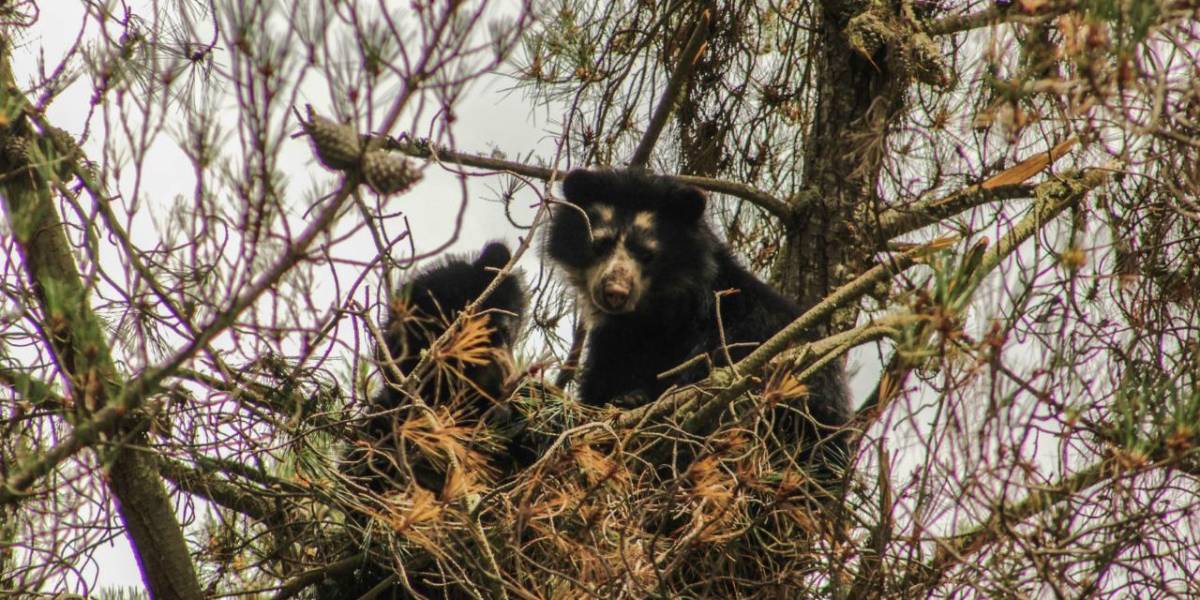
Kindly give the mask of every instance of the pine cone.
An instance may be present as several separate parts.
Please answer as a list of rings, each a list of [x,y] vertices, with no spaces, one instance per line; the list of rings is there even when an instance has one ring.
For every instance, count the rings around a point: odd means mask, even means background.
[[[57,127],[50,126],[45,129],[44,134],[51,142],[54,148],[60,155],[73,159],[77,158],[80,154],[80,149],[75,139],[69,132]]]
[[[1,149],[11,168],[27,167],[30,163],[30,140],[28,136],[19,134],[10,133],[4,138]]]
[[[303,124],[312,141],[315,152],[320,162],[327,167],[334,170],[345,171],[357,167],[361,148],[359,138],[351,127],[342,125],[318,115],[308,106],[309,123]]]
[[[378,193],[384,195],[398,193],[406,190],[421,179],[421,175],[406,158],[381,150],[376,150],[368,153],[364,158],[362,164],[362,172],[369,186]]]
[[[71,178],[76,162],[83,158],[83,154],[76,141],[70,133],[60,128],[49,126],[44,130],[43,137],[44,142],[40,145],[46,155],[52,158],[56,173],[61,179]]]

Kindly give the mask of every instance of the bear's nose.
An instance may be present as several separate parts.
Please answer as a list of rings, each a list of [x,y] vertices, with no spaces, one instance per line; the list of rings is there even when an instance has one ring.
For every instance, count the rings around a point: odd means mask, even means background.
[[[630,291],[629,286],[619,281],[612,280],[605,283],[603,290],[603,298],[609,309],[618,309],[622,307],[628,298]]]

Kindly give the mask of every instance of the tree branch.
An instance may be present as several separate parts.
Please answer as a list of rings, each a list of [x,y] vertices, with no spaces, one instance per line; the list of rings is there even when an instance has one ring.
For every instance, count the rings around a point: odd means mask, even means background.
[[[6,143],[28,147],[23,156],[9,152],[1,169],[8,174],[0,183],[7,209],[9,224],[36,299],[46,320],[47,343],[69,385],[76,418],[84,420],[62,443],[5,482],[0,502],[13,502],[39,478],[72,453],[98,439],[98,433],[113,426],[126,411],[122,398],[121,381],[98,319],[88,304],[88,295],[50,189],[64,164],[75,170],[83,153],[76,148],[67,153],[53,131],[33,132],[23,112],[0,127],[0,137]],[[154,598],[189,600],[203,597],[179,523],[161,480],[144,453],[117,446],[112,455],[108,481],[116,506],[129,534],[144,581]],[[0,41],[0,98],[6,106],[24,109],[30,105],[15,83],[11,67],[9,44]],[[135,431],[130,441],[137,444],[146,434]]]
[[[536,179],[549,180],[558,178],[562,172],[557,169],[530,165],[515,161],[433,147],[428,142],[403,139],[391,139],[384,147],[413,157],[498,172],[507,172]],[[738,182],[693,176],[665,175],[682,183],[695,186],[708,191],[730,195],[747,201],[765,210],[785,222],[789,222],[794,212],[791,204],[762,191]]]
[[[1051,486],[1041,486],[1020,502],[1000,505],[978,526],[962,534],[934,539],[937,547],[933,559],[910,570],[901,587],[914,592],[916,597],[922,596],[938,584],[951,568],[964,563],[974,554],[998,540],[1016,524],[1042,512],[1084,490],[1104,482],[1161,468],[1177,468],[1194,476],[1200,474],[1194,463],[1184,459],[1197,456],[1195,450],[1178,455],[1166,449],[1161,440],[1150,457],[1154,462],[1140,468],[1124,467],[1117,458],[1107,458]]]
[[[640,141],[629,163],[633,167],[644,168],[648,163],[654,147],[677,101],[688,82],[694,67],[703,51],[706,44],[712,8],[704,5],[693,29],[687,45],[679,55],[679,61],[669,79],[666,87]]]
[[[1039,199],[1029,214],[1014,226],[992,247],[983,254],[976,270],[976,277],[981,278],[998,266],[1002,260],[1013,253],[1027,240],[1066,209],[1081,199],[1090,191],[1106,181],[1109,169],[1091,168],[1064,179],[1044,182],[1033,187],[1033,195]],[[851,429],[865,431],[872,421],[881,414],[889,399],[882,390],[877,389],[870,400],[860,407],[852,421]],[[902,380],[912,367],[908,365],[890,364],[884,373],[894,381]]]
[[[946,218],[978,206],[998,200],[1033,196],[1034,186],[1024,185],[1027,180],[1048,167],[1067,153],[1078,142],[1077,138],[1070,138],[1043,152],[1038,152],[980,183],[965,188],[942,198],[916,203],[909,207],[886,210],[878,216],[879,239],[888,240],[938,222]]]
[[[798,201],[793,202],[781,200],[767,193],[745,184],[739,182],[687,175],[671,176],[679,182],[697,187],[709,191],[733,196],[747,201],[761,208],[776,217],[786,225],[790,223],[798,207],[803,205]],[[805,195],[798,195],[796,199],[807,199]]]
[[[157,462],[158,469],[164,478],[173,483],[180,491],[203,498],[215,504],[260,521],[267,522],[280,512],[275,507],[260,496],[246,491],[228,482],[221,481],[202,471],[195,469],[177,461],[160,458]]]
[[[916,202],[908,207],[886,209],[878,217],[879,240],[891,240],[924,227],[938,223],[947,218],[976,207],[996,201],[1032,197],[1034,186],[1018,184],[989,189],[983,189],[981,185],[975,184],[940,198]]]
[[[1031,15],[1007,4],[993,6],[974,13],[950,15],[931,22],[926,29],[930,35],[944,35],[958,33],[1000,22],[1019,22],[1028,24],[1038,22],[1043,22],[1076,9],[1078,3],[1070,1],[1051,2]]]

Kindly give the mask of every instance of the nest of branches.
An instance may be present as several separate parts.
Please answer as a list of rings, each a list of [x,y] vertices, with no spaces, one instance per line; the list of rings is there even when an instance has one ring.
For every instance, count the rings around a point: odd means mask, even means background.
[[[838,503],[828,502],[835,477],[825,469],[812,469],[813,445],[783,432],[805,418],[792,405],[806,390],[792,375],[774,375],[746,397],[746,405],[766,408],[730,416],[704,435],[688,430],[684,411],[642,424],[622,424],[617,413],[584,408],[552,386],[531,377],[519,380],[506,404],[513,409],[500,427],[487,419],[469,420],[453,405],[434,408],[405,407],[390,414],[394,436],[353,444],[356,464],[343,463],[330,476],[339,515],[329,515],[343,529],[345,550],[357,560],[338,564],[341,573],[326,572],[324,597],[348,597],[347,578],[356,582],[366,593],[462,597],[571,597],[638,598],[657,595],[711,597],[817,593],[822,583],[811,574],[843,537],[822,513]],[[713,390],[692,389],[679,392],[702,397]],[[449,364],[435,371],[443,376],[456,370]],[[448,354],[438,358],[452,364],[457,359]]]

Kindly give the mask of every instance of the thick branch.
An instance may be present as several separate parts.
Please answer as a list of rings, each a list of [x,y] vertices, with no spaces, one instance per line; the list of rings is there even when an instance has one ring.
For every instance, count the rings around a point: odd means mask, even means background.
[[[278,513],[277,509],[259,495],[248,492],[230,483],[216,479],[208,474],[173,460],[161,459],[157,461],[159,471],[163,477],[175,484],[181,491],[203,498],[218,505],[260,521],[266,522]]]
[[[1032,197],[1034,186],[1021,184],[987,189],[976,183],[944,197],[918,202],[908,207],[888,209],[878,216],[879,239],[890,240],[941,221],[964,211],[996,201]]]
[[[80,275],[51,192],[56,165],[77,160],[79,156],[44,156],[42,148],[60,150],[50,131],[44,131],[46,141],[31,130],[26,119],[20,117],[9,121],[0,132],[6,143],[25,142],[29,152],[23,157],[9,154],[1,169],[8,175],[1,182],[8,220],[36,299],[46,320],[44,329],[62,375],[68,379],[76,416],[85,422],[46,455],[5,482],[0,501],[12,501],[59,462],[84,445],[96,441],[98,432],[111,426],[125,412],[123,402],[111,402],[121,394],[121,379],[113,362],[100,323],[87,302],[88,291]],[[199,599],[202,595],[181,529],[161,481],[144,453],[118,447],[112,455],[108,485],[130,536],[145,583],[156,599]],[[0,50],[0,99],[9,107],[25,107],[29,105],[15,84],[6,42]],[[145,434],[134,433],[131,440],[136,444]],[[34,168],[35,162],[52,167]]]

